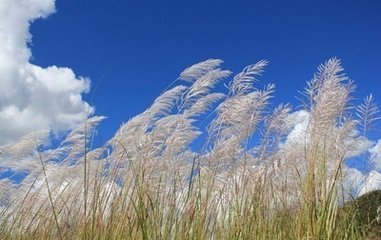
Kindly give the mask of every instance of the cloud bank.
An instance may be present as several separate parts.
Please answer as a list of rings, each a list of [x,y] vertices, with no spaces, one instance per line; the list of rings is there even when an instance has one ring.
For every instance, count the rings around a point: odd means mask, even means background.
[[[88,92],[90,87],[90,81],[85,78],[76,76],[70,68],[51,66],[45,68],[29,63],[32,56],[29,45],[32,39],[29,29],[31,22],[39,18],[45,18],[55,12],[55,0],[1,0],[0,5],[0,117],[0,145],[9,143],[33,131],[44,129],[56,131],[71,129],[93,113],[93,108],[82,99],[82,94]]]

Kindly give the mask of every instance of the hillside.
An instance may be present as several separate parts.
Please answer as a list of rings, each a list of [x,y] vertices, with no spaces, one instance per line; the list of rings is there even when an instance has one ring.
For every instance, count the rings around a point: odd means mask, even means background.
[[[373,239],[381,239],[381,190],[376,190],[363,195],[359,197],[353,201],[347,204],[344,208],[346,210],[355,209],[356,215],[355,220],[361,230],[368,233],[367,235]]]

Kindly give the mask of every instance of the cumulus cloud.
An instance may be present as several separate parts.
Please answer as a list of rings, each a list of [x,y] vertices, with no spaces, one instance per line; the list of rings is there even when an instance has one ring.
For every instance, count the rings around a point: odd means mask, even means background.
[[[369,151],[371,155],[370,157],[370,161],[372,165],[376,170],[380,171],[381,169],[381,138],[373,147],[369,149]]]
[[[369,160],[371,164],[371,169],[365,169],[363,173],[354,167],[349,168],[349,167],[345,168],[344,173],[345,171],[344,180],[344,189],[351,193],[351,198],[359,196],[372,191],[381,189],[381,172],[380,174],[381,166],[381,138],[376,144],[368,140],[364,144],[365,146],[369,146],[368,151],[370,153]]]
[[[366,175],[366,179],[364,183],[361,188],[359,195],[362,195],[368,192],[381,189],[381,173],[380,173],[376,171],[372,171],[368,174]]]
[[[364,173],[354,168],[347,168],[343,171],[345,172],[344,185],[345,192],[350,192],[351,194],[351,198],[355,197],[360,196],[368,192],[381,189],[381,174],[377,171],[373,170],[368,173]]]
[[[307,111],[303,110],[298,111],[294,112],[293,113],[289,115],[287,121],[286,121],[288,124],[288,128],[291,130],[286,139],[285,143],[286,147],[287,145],[300,144],[304,144],[308,139],[307,135],[306,137],[307,132],[308,124],[310,120],[310,115]]]
[[[358,195],[362,195],[368,192],[381,189],[381,172],[380,174],[381,166],[381,139],[379,139],[376,144],[373,144],[369,149],[370,156],[369,161],[371,164],[372,168],[369,172],[365,173],[361,173],[361,172],[353,168],[348,169],[347,179],[347,184],[350,183],[352,184],[352,188]]]
[[[82,94],[89,92],[90,84],[88,79],[76,76],[71,69],[54,66],[45,68],[29,63],[32,56],[29,45],[32,39],[29,29],[30,25],[35,19],[44,18],[55,12],[55,0],[1,0],[0,5],[0,116],[0,145],[11,142],[30,132],[43,129],[48,129],[56,131],[71,129],[93,112],[93,108],[82,99]]]
[[[343,200],[346,201],[351,200],[357,197],[362,190],[363,187],[366,181],[366,177],[363,173],[358,170],[354,168],[349,168],[345,167],[344,170],[343,188],[344,198]]]

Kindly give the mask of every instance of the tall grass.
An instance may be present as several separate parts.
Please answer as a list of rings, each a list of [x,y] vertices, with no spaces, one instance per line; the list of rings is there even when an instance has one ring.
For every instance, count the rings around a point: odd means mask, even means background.
[[[38,132],[25,137],[17,143],[0,147],[3,162],[16,171],[28,171],[28,176],[20,183],[4,180],[0,181],[1,187],[0,236],[4,239],[358,239],[365,238],[366,233],[358,227],[355,210],[341,211],[340,203],[350,189],[343,188],[345,177],[345,160],[360,154],[365,134],[376,118],[377,107],[372,103],[372,98],[368,98],[355,115],[351,101],[351,95],[354,89],[353,85],[342,72],[339,59],[331,59],[319,67],[317,72],[304,90],[302,110],[293,111],[290,105],[284,104],[273,107],[270,102],[276,87],[270,83],[262,89],[257,87],[258,77],[263,73],[268,62],[262,61],[247,67],[227,84],[227,93],[216,93],[213,89],[232,73],[220,67],[222,60],[211,59],[192,66],[181,73],[178,80],[186,85],[178,85],[162,93],[146,111],[123,124],[113,138],[100,148],[90,149],[90,143],[96,127],[104,117],[93,117],[77,129],[73,130],[57,148],[45,150],[41,146],[48,137],[48,132]],[[198,137],[205,142],[196,150],[192,150],[192,142]]]

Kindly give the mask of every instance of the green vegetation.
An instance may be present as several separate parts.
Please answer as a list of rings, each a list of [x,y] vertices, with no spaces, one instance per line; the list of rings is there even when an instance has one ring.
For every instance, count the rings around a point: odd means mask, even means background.
[[[377,190],[365,194],[352,201],[348,203],[344,206],[343,210],[347,212],[354,212],[355,214],[356,227],[365,233],[369,238],[376,239],[377,235],[381,239],[381,190]]]

